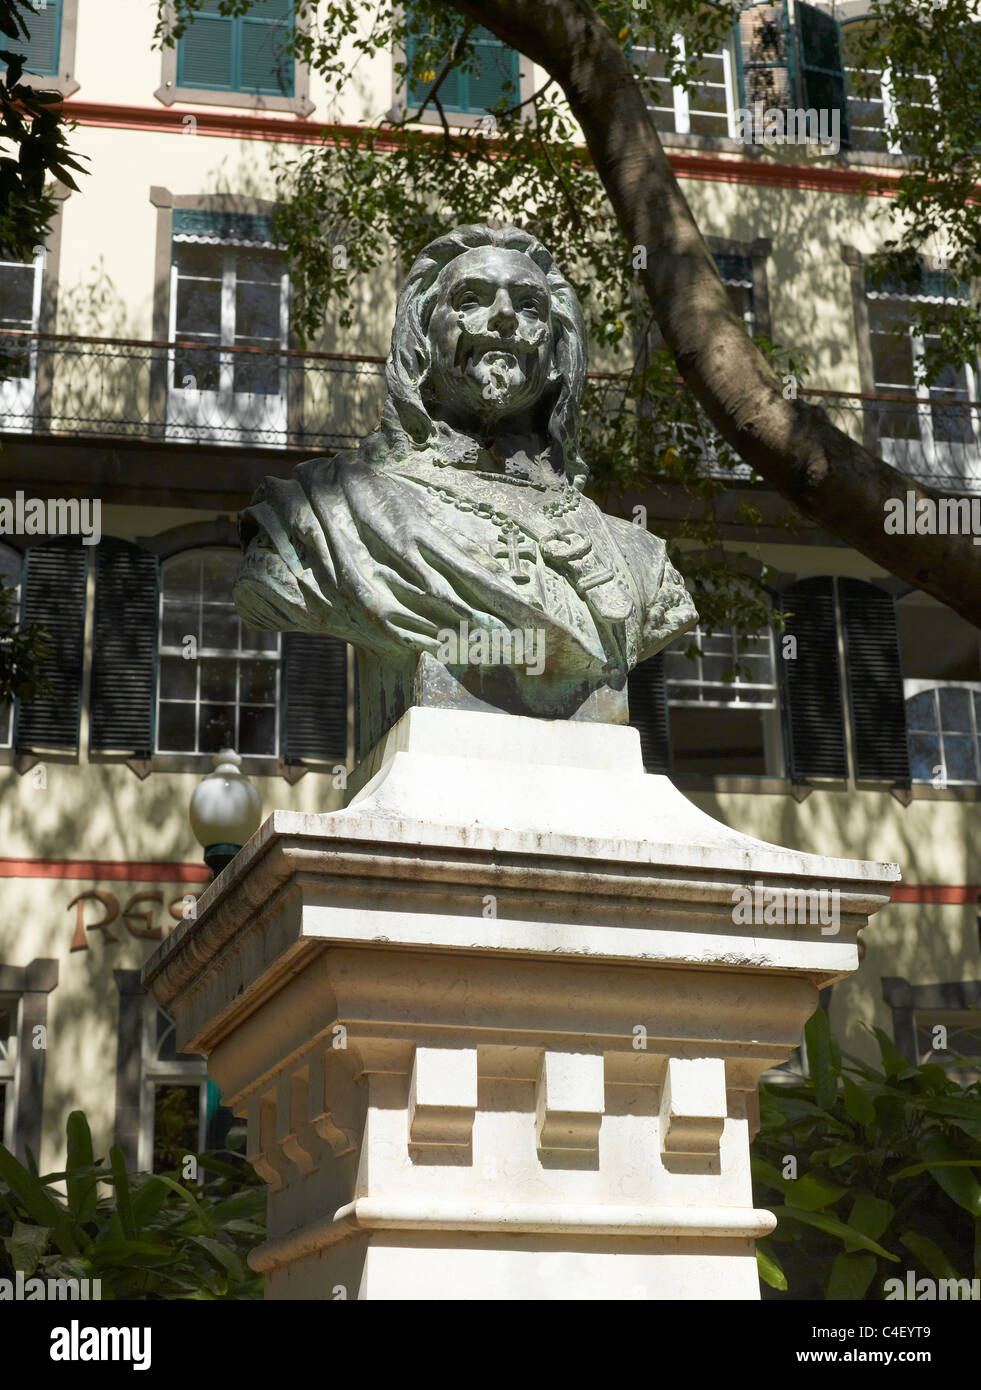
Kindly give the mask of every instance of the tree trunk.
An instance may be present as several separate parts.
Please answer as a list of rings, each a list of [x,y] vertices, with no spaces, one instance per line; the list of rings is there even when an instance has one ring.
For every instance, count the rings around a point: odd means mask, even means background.
[[[647,268],[638,271],[658,324],[684,379],[721,435],[770,485],[808,517],[888,571],[940,600],[981,628],[981,550],[968,535],[889,535],[884,528],[886,502],[910,492],[935,501],[940,495],[885,463],[832,424],[823,410],[804,401],[784,399],[781,384],[731,308],[726,291],[661,144],[638,83],[619,42],[584,0],[445,0],[448,5],[480,23],[546,70],[563,88],[629,247],[646,247]]]

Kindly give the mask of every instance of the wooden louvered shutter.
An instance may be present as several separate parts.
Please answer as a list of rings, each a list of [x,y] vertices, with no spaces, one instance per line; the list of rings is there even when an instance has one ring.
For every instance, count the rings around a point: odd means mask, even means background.
[[[239,90],[292,97],[294,93],[294,59],[287,47],[290,36],[290,19],[292,12],[292,0],[255,0],[249,12],[238,20],[239,64]]]
[[[668,773],[670,764],[670,738],[663,656],[659,653],[639,664],[628,676],[629,723],[639,731],[645,770],[650,773]]]
[[[736,40],[740,85],[740,106],[751,109],[756,101],[762,101],[764,109],[785,109],[794,103],[795,79],[792,67],[793,56],[786,0],[775,4],[766,3],[749,6],[740,13],[736,23]]]
[[[100,543],[95,556],[95,598],[89,746],[92,751],[126,752],[139,757],[151,757],[154,745],[154,708],[156,689],[158,631],[159,564],[156,556],[136,545],[110,537]]]
[[[235,17],[218,14],[218,0],[203,0],[202,11],[196,13],[178,42],[178,85],[209,90],[232,90],[235,76],[234,67]]]
[[[436,61],[435,66],[430,69],[432,76],[422,78],[417,71],[419,64],[417,56],[421,40],[413,35],[406,35],[406,54],[408,67],[407,80],[407,103],[417,108],[431,88],[442,66],[442,61]],[[437,94],[444,110],[458,112],[463,109],[463,93],[464,76],[456,66],[444,77]],[[431,104],[428,110],[435,111],[435,105]]]
[[[282,691],[281,756],[286,763],[307,759],[328,759],[345,762],[347,753],[347,643],[335,638],[302,633],[285,632],[282,641]]]
[[[838,109],[840,116],[841,148],[849,148],[847,98],[843,61],[840,24],[833,16],[799,0],[795,8],[802,106],[818,111]]]
[[[795,782],[811,777],[847,778],[847,755],[842,702],[833,581],[828,576],[801,580],[780,593],[780,608],[789,614],[783,636],[796,638],[796,659],[783,658],[784,641],[778,639],[778,668],[780,677],[788,777]]]
[[[44,6],[22,16],[29,33],[29,40],[25,43],[22,39],[8,40],[4,35],[3,46],[15,53],[24,53],[24,72],[40,76],[57,76],[59,72],[63,0],[46,0]]]
[[[75,751],[78,743],[83,667],[88,550],[77,540],[62,540],[32,546],[26,553],[21,608],[21,621],[43,623],[49,637],[49,655],[38,670],[50,683],[49,692],[32,702],[18,704],[14,745],[19,750],[57,749]]]
[[[889,780],[908,786],[910,777],[903,683],[895,605],[892,596],[874,584],[847,578],[838,580],[856,780]]]
[[[516,50],[505,45],[483,26],[478,26],[471,37],[473,53],[473,66],[466,79],[468,88],[466,110],[478,115],[488,108],[492,109],[505,99],[511,104],[518,100],[519,72],[519,56]]]

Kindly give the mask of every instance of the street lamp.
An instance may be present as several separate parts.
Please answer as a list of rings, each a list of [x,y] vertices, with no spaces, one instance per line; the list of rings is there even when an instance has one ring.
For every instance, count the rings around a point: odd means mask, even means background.
[[[213,755],[214,770],[202,779],[192,794],[189,811],[189,818],[192,830],[204,849],[204,859],[214,878],[229,863],[259,826],[261,819],[261,800],[256,789],[240,770],[242,759],[234,750],[227,748]]]

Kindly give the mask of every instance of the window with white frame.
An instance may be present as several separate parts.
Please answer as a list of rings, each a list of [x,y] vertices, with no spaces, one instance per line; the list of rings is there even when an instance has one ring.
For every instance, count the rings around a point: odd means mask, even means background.
[[[19,611],[21,591],[20,587],[23,564],[21,555],[7,546],[0,545],[0,586],[13,591],[12,610],[15,616]],[[13,706],[0,702],[0,749],[7,749],[12,746],[13,726]]]
[[[723,42],[719,47],[698,56],[699,75],[690,92],[671,83],[668,76],[668,56],[652,48],[637,43],[632,50],[634,63],[644,79],[647,102],[658,130],[676,133],[736,138],[736,103],[731,47]],[[683,63],[689,56],[684,35],[677,32],[674,37],[675,55]]]
[[[949,465],[969,469],[981,440],[981,426],[977,410],[967,403],[977,399],[978,381],[976,365],[944,368],[929,385],[919,379],[919,370],[928,348],[940,340],[933,335],[915,335],[908,321],[914,304],[935,304],[942,316],[963,302],[959,295],[952,293],[950,278],[942,272],[923,271],[918,284],[906,290],[901,286],[887,285],[881,289],[865,288],[875,392],[905,399],[878,404],[878,428],[887,461],[894,462],[888,442],[895,440],[920,442],[924,461],[931,470]]]
[[[861,68],[857,55],[849,53],[849,39],[854,40],[862,30],[864,21],[856,20],[842,24],[842,45],[848,97],[848,119],[852,149],[901,155],[904,151],[899,138],[897,122],[897,105],[892,74],[888,69]],[[936,104],[936,79],[926,73],[913,76],[913,91],[917,98],[910,106],[934,108]],[[859,95],[859,85],[868,95]]]
[[[0,261],[0,351],[0,427],[8,431],[29,431],[33,428],[38,356],[38,341],[23,335],[36,334],[39,330],[44,253],[40,248],[32,261],[23,262]]]
[[[953,681],[940,684],[924,680],[907,679],[904,683],[905,703],[912,779],[916,782],[928,782],[939,787],[950,785],[973,785],[981,781],[981,682]]]
[[[138,1166],[141,1172],[155,1172],[180,1170],[185,1154],[197,1154],[210,1147],[217,1147],[208,1131],[217,1111],[217,1092],[207,1078],[206,1060],[197,1055],[177,1053],[174,1021],[148,996],[144,1006],[141,1074],[142,1080]]]
[[[944,1065],[949,1077],[963,1085],[969,1085],[981,1079],[981,1009],[916,1009],[914,1014],[917,1054],[918,1062]]]
[[[206,439],[219,443],[286,443],[288,359],[278,351],[287,348],[289,335],[289,277],[282,254],[265,239],[269,236],[267,219],[256,216],[176,210],[174,232],[171,277],[170,337],[177,346],[169,354],[168,437]]]
[[[727,629],[708,632],[699,624],[686,639],[664,652],[664,671],[670,716],[673,771],[717,775],[782,775],[778,695],[772,630],[767,628],[754,635],[740,638]],[[696,655],[685,655],[688,644],[694,644]]]
[[[16,1087],[18,1020],[19,1001],[15,998],[0,997],[0,1140],[10,1150],[14,1149],[16,1120]]]
[[[187,551],[164,562],[161,575],[159,665],[156,748],[158,753],[213,753],[230,746],[244,756],[277,757],[279,739],[280,634],[256,630],[243,625],[230,597],[240,557],[233,549]]]

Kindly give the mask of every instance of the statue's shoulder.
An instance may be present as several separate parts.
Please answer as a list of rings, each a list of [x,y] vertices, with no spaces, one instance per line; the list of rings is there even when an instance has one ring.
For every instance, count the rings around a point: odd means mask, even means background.
[[[604,513],[605,520],[614,538],[628,557],[632,555],[644,557],[648,562],[654,559],[663,559],[666,552],[665,542],[645,527],[623,518]]]
[[[334,455],[307,460],[297,465],[293,471],[293,478],[308,495],[315,489],[320,489],[367,471],[374,471],[388,462],[391,450],[380,431],[375,431],[360,442],[356,447],[342,450]]]

